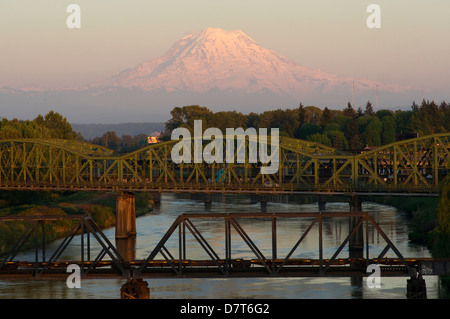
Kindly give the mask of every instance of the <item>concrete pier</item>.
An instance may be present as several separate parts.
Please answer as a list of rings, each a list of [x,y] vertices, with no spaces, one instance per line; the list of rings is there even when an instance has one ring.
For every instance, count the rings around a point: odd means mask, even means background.
[[[136,224],[135,201],[135,195],[131,193],[119,192],[116,198],[116,233],[115,237],[118,239],[128,238],[128,237],[136,235]]]
[[[421,274],[416,275],[418,276],[414,276],[407,280],[407,299],[427,299],[427,295],[425,279],[423,279]]]
[[[150,299],[150,290],[147,282],[141,279],[131,279],[126,282],[122,287],[120,291],[121,299]]]
[[[363,228],[361,225],[357,230],[353,237],[349,241],[349,246],[350,250],[362,250],[364,247]],[[350,199],[350,212],[361,213],[362,211],[362,202],[359,196],[353,195]],[[349,217],[349,231],[351,232],[354,228],[359,222],[360,218],[358,217]]]
[[[319,211],[325,211],[326,209],[326,197],[322,195],[319,195],[318,198],[318,205]]]
[[[152,197],[154,204],[160,204],[161,200],[161,193],[157,192],[152,192]]]
[[[127,261],[131,261],[136,259],[136,236],[131,236],[127,238],[116,238],[115,243],[116,241],[116,248],[120,255]]]

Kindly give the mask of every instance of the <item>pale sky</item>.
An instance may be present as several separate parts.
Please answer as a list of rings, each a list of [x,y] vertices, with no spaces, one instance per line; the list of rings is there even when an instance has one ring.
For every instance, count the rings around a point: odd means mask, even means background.
[[[221,1],[203,0],[141,1],[137,0],[120,1],[113,0],[0,0],[0,87],[6,86],[13,87],[32,86],[52,88],[81,85],[110,76],[118,72],[164,54],[172,44],[189,32],[210,27],[217,27],[229,30],[240,29],[261,45],[273,50],[302,65],[338,75],[369,79],[389,83],[416,86],[424,86],[425,90],[450,91],[450,1],[446,0],[340,0],[294,1],[234,0]],[[71,2],[81,6],[81,29],[68,29],[66,25],[68,14],[65,9]],[[381,9],[381,29],[369,29],[365,23],[369,15],[365,10],[370,3],[378,4]]]

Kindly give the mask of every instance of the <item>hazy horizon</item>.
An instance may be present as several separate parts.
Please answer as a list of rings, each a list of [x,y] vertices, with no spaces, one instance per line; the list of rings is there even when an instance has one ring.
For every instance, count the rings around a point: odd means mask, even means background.
[[[216,26],[228,30],[241,30],[255,40],[261,46],[277,52],[291,60],[310,68],[315,68],[344,77],[370,80],[418,88],[423,87],[424,99],[450,100],[450,44],[448,37],[450,26],[447,15],[450,10],[450,3],[438,0],[425,1],[368,1],[350,0],[338,1],[326,0],[318,2],[302,1],[226,1],[190,1],[153,2],[141,1],[115,2],[100,0],[94,2],[83,0],[75,1],[81,8],[81,29],[69,29],[66,25],[68,3],[45,0],[39,1],[23,0],[19,2],[8,0],[0,3],[0,46],[2,54],[0,61],[0,87],[54,89],[80,86],[105,78],[163,55],[174,43],[190,32]],[[381,9],[381,29],[369,29],[365,22],[370,14],[365,10],[370,3],[377,3]],[[422,97],[419,92],[409,98],[418,102]]]

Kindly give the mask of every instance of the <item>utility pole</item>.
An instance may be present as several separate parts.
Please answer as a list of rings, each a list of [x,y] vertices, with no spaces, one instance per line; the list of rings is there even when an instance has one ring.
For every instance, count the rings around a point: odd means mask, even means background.
[[[355,108],[355,91],[354,80],[353,83],[353,108]]]
[[[378,84],[376,84],[376,100],[375,113],[378,109]]]

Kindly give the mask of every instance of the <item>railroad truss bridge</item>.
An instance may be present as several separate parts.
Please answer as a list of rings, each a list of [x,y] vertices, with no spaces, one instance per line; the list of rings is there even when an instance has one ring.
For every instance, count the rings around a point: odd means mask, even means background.
[[[44,278],[67,276],[66,270],[69,264],[78,264],[84,277],[110,278],[119,276],[128,279],[123,288],[123,296],[146,297],[146,288],[142,278],[149,277],[340,276],[366,276],[368,264],[379,265],[382,276],[397,275],[409,276],[407,296],[426,296],[422,275],[441,275],[450,273],[449,260],[405,258],[368,213],[361,212],[359,196],[396,195],[438,196],[447,176],[450,153],[449,132],[397,142],[353,155],[316,143],[281,137],[277,154],[278,170],[272,174],[261,174],[262,163],[251,163],[248,156],[254,151],[249,141],[233,147],[233,155],[243,151],[246,160],[236,160],[232,163],[175,163],[171,158],[172,149],[178,140],[150,145],[132,153],[119,155],[104,147],[76,141],[35,139],[13,139],[0,141],[0,190],[59,190],[117,192],[116,239],[125,238],[136,235],[134,204],[134,192],[152,192],[155,197],[164,192],[202,193],[206,196],[216,193],[255,194],[310,194],[351,196],[350,212],[223,214],[202,214],[180,215],[157,245],[149,250],[149,256],[143,260],[126,259],[101,231],[89,216],[0,216],[0,222],[23,223],[23,233],[0,258],[0,276]],[[325,218],[350,218],[349,235],[332,256],[324,256],[322,223]],[[292,239],[292,249],[280,250],[277,241],[277,220],[310,218],[311,224],[299,237]],[[271,224],[271,247],[259,247],[240,223],[243,219],[267,219]],[[206,218],[221,219],[223,223],[222,245],[219,250],[204,237],[193,221]],[[46,247],[46,224],[72,222],[74,227],[51,255]],[[301,244],[314,228],[318,245],[316,257],[301,257]],[[370,256],[369,246],[363,238],[371,232],[377,232],[387,245],[374,256]],[[77,235],[80,239],[80,259],[71,261],[61,260],[61,254]],[[254,258],[234,258],[231,243],[236,236],[249,248]],[[188,258],[186,240],[187,233],[200,245],[196,249],[205,252],[205,258]],[[16,260],[18,253],[31,242],[36,253],[33,261]],[[342,257],[348,245],[350,252],[357,250],[359,254]],[[169,247],[169,239],[178,237],[177,245]],[[394,258],[385,257],[389,250],[395,254]],[[96,242],[95,250],[91,244],[91,240]]]

